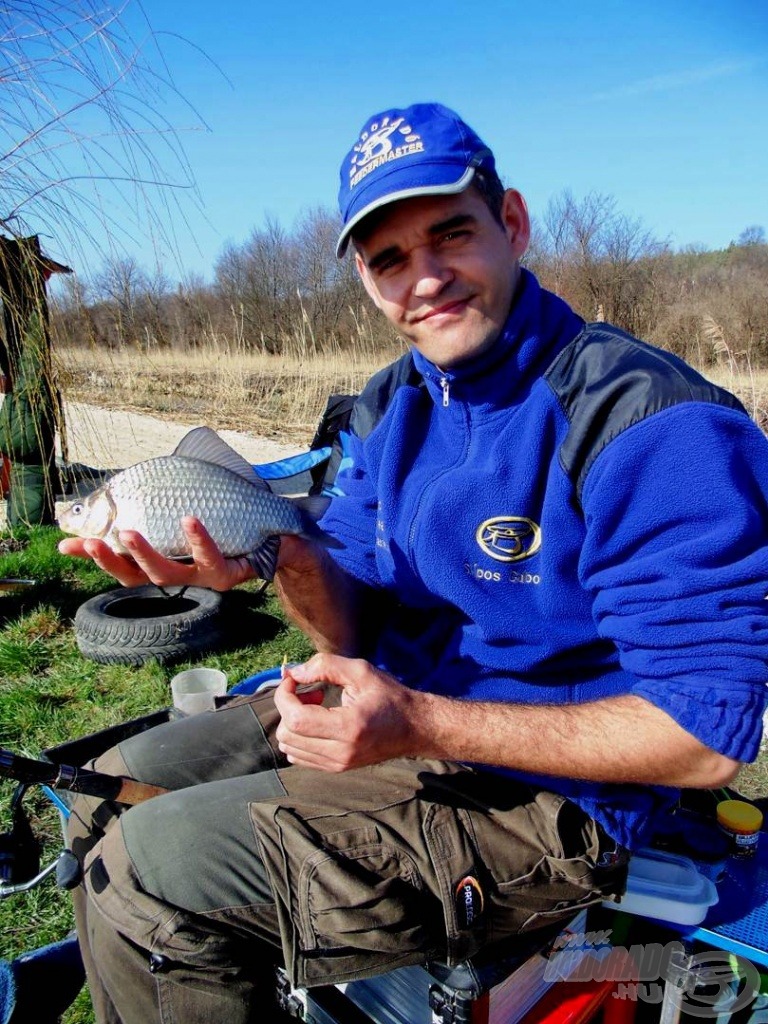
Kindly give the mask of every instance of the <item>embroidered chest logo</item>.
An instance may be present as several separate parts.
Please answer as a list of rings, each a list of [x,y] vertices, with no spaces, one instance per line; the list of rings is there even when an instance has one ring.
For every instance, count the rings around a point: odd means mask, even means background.
[[[530,558],[539,551],[541,544],[541,527],[527,517],[505,516],[498,516],[486,520],[478,527],[475,537],[480,548],[493,559],[503,562],[515,562]]]
[[[349,169],[350,185],[355,186],[368,174],[376,168],[387,162],[415,153],[423,151],[424,146],[419,135],[413,132],[411,126],[405,123],[402,117],[391,121],[387,116],[380,122],[373,122],[368,129],[362,132],[358,144],[354,146],[354,152]]]

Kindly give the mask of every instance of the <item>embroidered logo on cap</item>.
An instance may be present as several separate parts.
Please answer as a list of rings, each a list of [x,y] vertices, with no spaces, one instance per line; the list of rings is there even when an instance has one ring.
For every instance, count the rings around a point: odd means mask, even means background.
[[[481,886],[474,876],[468,875],[459,881],[455,889],[455,907],[458,926],[462,929],[467,929],[473,926],[482,914],[484,906],[484,898]]]
[[[425,150],[420,136],[413,131],[410,124],[405,123],[405,118],[401,117],[391,120],[385,116],[381,122],[375,121],[361,133],[359,142],[354,146],[349,170],[350,186],[355,186],[372,171],[383,164]]]
[[[477,543],[486,554],[498,561],[507,562],[515,562],[532,557],[541,548],[541,527],[527,517],[513,516],[498,516],[486,520],[478,527],[475,535]]]

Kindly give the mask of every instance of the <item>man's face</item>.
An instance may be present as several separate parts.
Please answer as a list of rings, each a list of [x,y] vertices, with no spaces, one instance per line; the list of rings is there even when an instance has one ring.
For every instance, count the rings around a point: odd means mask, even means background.
[[[356,264],[369,296],[403,337],[433,363],[445,370],[488,349],[496,340],[508,315],[519,274],[518,261],[527,247],[530,231],[525,203],[517,191],[505,192],[501,225],[496,221],[478,193],[472,188],[453,196],[420,197],[396,202],[384,208],[356,237]]]

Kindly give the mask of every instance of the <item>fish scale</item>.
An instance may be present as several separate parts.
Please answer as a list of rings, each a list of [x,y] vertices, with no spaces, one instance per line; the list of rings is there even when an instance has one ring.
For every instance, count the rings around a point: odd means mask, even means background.
[[[137,530],[158,550],[171,557],[188,553],[188,545],[179,521],[185,515],[193,515],[201,520],[225,555],[238,555],[255,550],[269,535],[283,533],[302,533],[302,519],[295,505],[257,488],[223,467],[182,457],[168,456],[151,460],[126,469],[111,479],[109,489],[117,511],[112,530]]]

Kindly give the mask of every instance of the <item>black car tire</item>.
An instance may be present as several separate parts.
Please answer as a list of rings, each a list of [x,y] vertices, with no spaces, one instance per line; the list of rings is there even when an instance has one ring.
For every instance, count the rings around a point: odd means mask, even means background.
[[[224,645],[224,630],[221,613],[222,594],[205,588],[190,587],[175,596],[167,596],[157,587],[149,585],[135,588],[118,588],[96,596],[82,604],[75,615],[74,626],[78,647],[84,656],[99,663],[140,665],[152,659],[162,663],[175,662]]]

